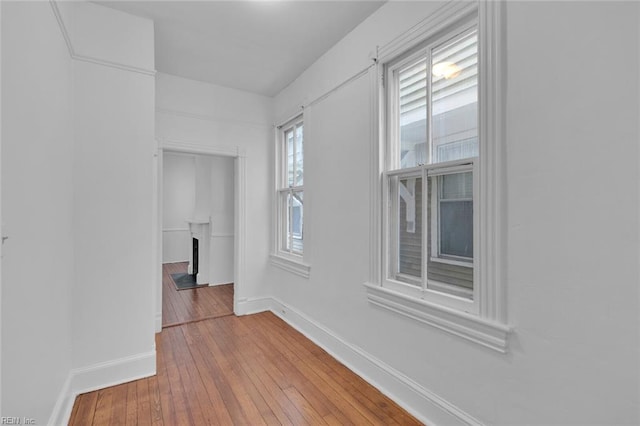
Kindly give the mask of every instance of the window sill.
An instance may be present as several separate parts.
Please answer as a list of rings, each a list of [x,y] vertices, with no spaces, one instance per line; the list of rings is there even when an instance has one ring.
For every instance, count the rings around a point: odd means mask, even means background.
[[[508,338],[512,328],[505,325],[497,323],[469,314],[451,309],[409,296],[399,292],[387,289],[375,284],[365,283],[368,301],[375,305],[415,320],[435,327],[447,332],[501,353],[506,353],[508,348]]]
[[[272,265],[284,270],[305,278],[309,278],[311,266],[303,262],[300,257],[300,260],[290,257],[286,257],[281,255],[275,254],[270,254],[270,261]]]

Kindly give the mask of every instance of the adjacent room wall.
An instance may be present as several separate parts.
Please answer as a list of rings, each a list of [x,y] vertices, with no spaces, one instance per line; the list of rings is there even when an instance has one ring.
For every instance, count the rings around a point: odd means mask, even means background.
[[[73,186],[72,181],[74,154],[71,101],[71,59],[50,5],[46,2],[1,2],[2,47],[2,203],[3,235],[9,236],[2,249],[2,378],[2,416],[29,417],[41,425],[47,423],[72,367],[71,304],[71,291],[74,280]]]
[[[638,424],[639,419],[638,239],[638,3],[603,2],[507,2],[507,10],[507,183],[507,258],[508,320],[515,330],[505,356],[415,321],[369,305],[362,285],[369,277],[369,176],[373,126],[370,75],[364,74],[305,110],[305,261],[312,266],[309,280],[270,266],[267,277],[275,298],[284,303],[277,314],[306,326],[306,331],[357,360],[352,366],[363,372],[384,368],[399,380],[378,381],[377,386],[392,391],[403,380],[406,390],[394,392],[403,404],[426,421],[437,423],[532,424]],[[388,2],[330,50],[274,99],[279,122],[369,65],[371,53],[428,16],[440,5],[434,2]]]
[[[189,229],[186,219],[193,217],[196,196],[195,179],[195,157],[191,155],[185,155],[173,153],[165,153],[163,157],[163,239],[163,263],[188,262],[191,248],[191,241]]]
[[[227,157],[209,156],[210,168],[211,195],[209,211],[211,220],[210,231],[211,242],[210,249],[210,285],[234,283],[233,267],[234,260],[234,159]]]

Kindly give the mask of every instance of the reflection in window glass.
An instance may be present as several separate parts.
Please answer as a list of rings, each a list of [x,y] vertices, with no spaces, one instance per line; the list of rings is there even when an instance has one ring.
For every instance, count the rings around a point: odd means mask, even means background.
[[[477,32],[475,29],[433,48],[432,53],[431,89],[432,93],[430,107],[431,113],[432,159],[429,163],[436,163],[478,156],[478,61]]]
[[[427,134],[426,130],[427,108],[427,60],[423,58],[403,68],[398,71],[399,86],[400,134],[400,158],[401,168],[413,167],[427,162]]]

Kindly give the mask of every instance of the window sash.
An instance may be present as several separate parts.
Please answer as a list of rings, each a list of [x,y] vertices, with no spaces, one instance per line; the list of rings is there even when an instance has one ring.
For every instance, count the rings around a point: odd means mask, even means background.
[[[299,138],[298,133],[303,131],[303,120],[299,117],[281,128],[281,154],[280,158],[281,168],[281,172],[278,181],[278,189],[301,186],[298,183],[302,184],[304,172],[303,136]],[[292,136],[292,143],[290,148],[288,137],[290,133]],[[297,158],[299,154],[302,154],[302,159]],[[291,167],[289,160],[291,156]]]
[[[293,188],[287,188],[278,190],[278,214],[279,218],[278,241],[278,246],[280,251],[291,254],[299,255],[303,255],[304,239],[304,206],[303,199],[304,187],[300,186]],[[300,228],[301,230],[299,239],[294,230],[294,220],[293,203],[289,203],[289,199],[297,198],[300,202]]]
[[[383,187],[384,201],[383,224],[384,228],[383,237],[384,257],[383,286],[426,300],[474,314],[479,314],[479,289],[477,263],[477,256],[479,252],[479,223],[478,208],[479,200],[478,157],[444,163],[429,164],[406,169],[391,170],[383,173]],[[473,230],[473,258],[463,260],[436,258],[427,256],[427,246],[429,234],[426,230],[428,217],[428,210],[431,206],[428,195],[428,179],[436,179],[441,175],[472,172]],[[391,185],[393,180],[422,178],[422,224],[421,277],[403,274],[399,270],[398,216],[398,184]],[[455,285],[429,279],[428,261],[434,261],[472,268],[473,288],[469,290]],[[432,226],[431,238],[440,231]],[[432,198],[438,198],[437,192]]]
[[[443,145],[434,146],[433,121],[433,83],[432,69],[433,51],[454,43],[459,39],[463,39],[473,33],[478,34],[478,24],[475,19],[467,23],[419,48],[385,66],[384,70],[386,85],[386,126],[387,140],[385,157],[387,170],[401,169],[400,128],[401,115],[400,94],[400,82],[399,73],[422,60],[426,60],[425,76],[426,80],[425,95],[426,132],[425,136],[426,150],[426,158],[423,164],[436,164],[434,160],[437,156],[434,151]],[[457,142],[475,139],[476,149],[473,156],[477,156],[478,144],[478,134],[480,122],[478,113],[476,115],[476,136],[464,138]],[[479,64],[476,62],[476,83],[479,93]],[[479,41],[475,41],[478,45],[476,52],[478,62],[480,55],[479,48]],[[476,103],[480,100],[478,96]]]

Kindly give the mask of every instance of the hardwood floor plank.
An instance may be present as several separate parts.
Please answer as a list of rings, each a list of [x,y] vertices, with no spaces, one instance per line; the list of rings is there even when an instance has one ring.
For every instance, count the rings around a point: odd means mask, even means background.
[[[305,424],[312,425],[322,425],[327,424],[322,417],[308,402],[298,391],[296,388],[291,387],[284,390],[285,393],[289,399],[298,409],[302,414]]]
[[[201,345],[201,336],[194,326],[187,330],[187,327],[182,327],[183,334],[185,338],[186,343],[193,358],[197,372],[201,380],[201,385],[204,390],[200,389],[194,389],[202,399],[202,404],[207,406],[210,413],[207,417],[215,419],[211,424],[230,425],[234,424],[232,420],[224,400],[213,378],[211,371],[207,366],[207,362],[199,350],[197,345]]]
[[[95,410],[97,401],[98,392],[89,392],[91,393],[80,394],[76,399],[74,406],[78,404],[78,410],[76,410],[76,414],[72,424],[71,420],[68,424],[89,425],[93,424],[95,414]]]
[[[349,399],[355,407],[360,406],[367,409],[367,412],[378,418],[385,424],[416,424],[414,419],[392,401],[377,391],[369,393],[370,387],[364,380],[357,376],[323,350],[305,337],[297,331],[288,326],[285,322],[274,316],[265,319],[272,322],[280,332],[278,334],[282,339],[282,344],[288,347],[296,348],[301,351],[306,351],[309,356],[314,356],[323,362],[314,370],[330,383],[334,381],[348,391]],[[363,412],[373,423],[377,423],[376,419]],[[349,379],[345,381],[345,377]]]
[[[137,380],[136,392],[138,397],[137,416],[137,425],[144,426],[151,425],[151,411],[149,393],[148,379]]]
[[[126,411],[125,424],[126,426],[130,426],[137,425],[138,409],[137,388],[137,384],[134,380],[134,382],[130,382],[126,384],[127,390]]]
[[[235,360],[261,396],[270,408],[280,424],[287,425],[294,425],[299,423],[301,416],[294,406],[288,399],[286,395],[269,374],[264,366],[265,364],[257,359],[258,352],[246,336],[237,336],[229,332],[228,327],[223,327],[219,330],[216,330],[216,335],[225,335],[225,339],[227,343],[225,350],[234,356]]]
[[[114,426],[119,425],[124,425],[126,422],[127,394],[127,388],[126,383],[118,386],[114,386],[113,388],[111,407],[111,412],[109,418],[109,424]]]
[[[386,424],[419,425],[418,421],[276,316],[269,312],[241,317],[227,316],[185,324],[165,329],[156,336],[157,360],[157,376],[81,395],[76,399],[69,425],[78,425],[219,425],[349,425]]]
[[[188,262],[163,264],[163,281],[162,285],[163,293],[163,315],[162,322],[163,327],[171,327],[189,322],[220,317],[233,314],[233,284],[229,284],[214,286],[204,286],[193,289],[177,290],[170,274],[187,272]]]
[[[79,404],[75,404],[75,402],[70,415],[69,424],[73,424],[75,421],[79,408]]]
[[[100,426],[105,425],[109,425],[111,418],[111,409],[113,398],[114,387],[110,387],[98,391],[98,397],[97,399],[95,413],[93,421],[93,425]]]
[[[375,404],[364,396],[359,394],[359,389],[342,380],[340,374],[335,374],[343,371],[332,371],[331,365],[342,365],[316,345],[311,342],[278,318],[274,316],[266,319],[274,323],[276,332],[271,335],[284,347],[296,352],[302,361],[307,365],[303,367],[318,383],[325,383],[327,387],[325,392],[330,394],[330,390],[344,394],[344,402],[348,403],[362,416],[366,419],[367,423],[376,424],[399,424],[394,419],[390,417]],[[359,421],[352,411],[344,410],[352,415],[351,420],[358,425]]]
[[[313,353],[308,353],[292,344],[293,342],[284,339],[276,333],[269,333],[268,339],[285,354],[287,358],[291,360],[306,382],[313,383],[316,389],[312,394],[325,395],[324,403],[330,407],[329,414],[333,414],[343,425],[352,424],[380,424],[380,420],[372,413],[363,408],[360,404],[354,403],[356,400],[351,397],[334,379],[327,375],[321,370]],[[328,414],[321,412],[323,416]]]
[[[252,396],[252,390],[244,379],[239,373],[227,355],[220,347],[218,340],[222,340],[220,335],[216,335],[218,339],[213,339],[212,334],[206,332],[206,325],[202,322],[191,324],[198,328],[203,338],[203,342],[215,360],[240,405],[243,412],[250,424],[255,425],[262,425],[267,424],[264,419]]]

